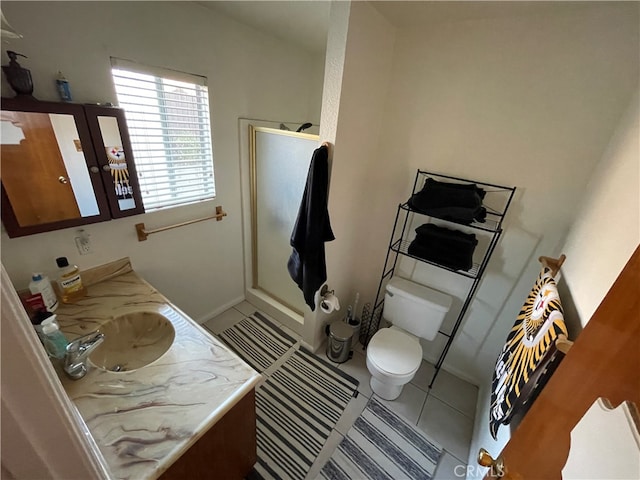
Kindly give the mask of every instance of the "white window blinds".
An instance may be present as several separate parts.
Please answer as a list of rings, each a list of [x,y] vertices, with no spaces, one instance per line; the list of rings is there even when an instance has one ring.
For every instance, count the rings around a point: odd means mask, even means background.
[[[191,203],[214,198],[215,190],[208,95],[206,78],[181,72],[146,66],[112,57],[112,73],[119,104],[125,111],[137,171],[144,205],[146,211]]]

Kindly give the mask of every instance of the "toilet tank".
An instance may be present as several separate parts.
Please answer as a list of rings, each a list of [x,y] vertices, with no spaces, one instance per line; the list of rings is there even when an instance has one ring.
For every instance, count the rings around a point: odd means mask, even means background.
[[[388,283],[386,288],[383,317],[394,325],[416,336],[429,340],[434,339],[445,317],[451,306],[452,298],[448,295],[399,277],[393,277]]]

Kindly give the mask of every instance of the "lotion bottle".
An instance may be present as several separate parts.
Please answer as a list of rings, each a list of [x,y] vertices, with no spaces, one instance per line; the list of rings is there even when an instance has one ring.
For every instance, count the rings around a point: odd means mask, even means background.
[[[71,102],[72,98],[68,80],[65,77],[61,71],[58,71],[58,75],[56,79],[56,84],[60,98],[64,102]]]
[[[57,281],[62,302],[65,303],[73,303],[86,295],[86,289],[82,282],[79,269],[76,265],[70,265],[66,257],[60,257],[55,260],[60,269]]]
[[[40,293],[45,304],[47,311],[51,312],[55,311],[58,306],[58,299],[47,276],[45,276],[41,273],[32,273],[32,279],[29,285],[29,289],[32,294]]]

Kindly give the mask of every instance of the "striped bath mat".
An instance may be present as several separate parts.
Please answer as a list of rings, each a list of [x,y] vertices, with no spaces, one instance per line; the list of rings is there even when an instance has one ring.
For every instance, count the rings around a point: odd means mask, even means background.
[[[443,449],[427,438],[424,434],[392,412],[375,398],[371,398],[365,409],[348,432],[320,473],[317,478],[333,480],[362,479],[390,480],[401,479],[431,479]]]
[[[296,342],[294,338],[284,332],[258,312],[255,313],[219,334],[218,337],[222,340],[252,367],[262,373],[287,352]]]
[[[306,475],[357,388],[358,381],[304,349],[298,350],[257,389],[257,425],[258,461],[250,478],[281,479],[303,479]]]

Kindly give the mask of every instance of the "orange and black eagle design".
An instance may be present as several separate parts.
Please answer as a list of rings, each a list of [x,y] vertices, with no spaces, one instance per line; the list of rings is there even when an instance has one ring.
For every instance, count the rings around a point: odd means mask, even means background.
[[[559,334],[567,335],[561,304],[555,281],[548,267],[543,267],[510,332],[500,355],[497,360],[493,374],[489,428],[495,440],[499,426],[509,422],[513,413],[513,408],[524,387],[555,341]]]

